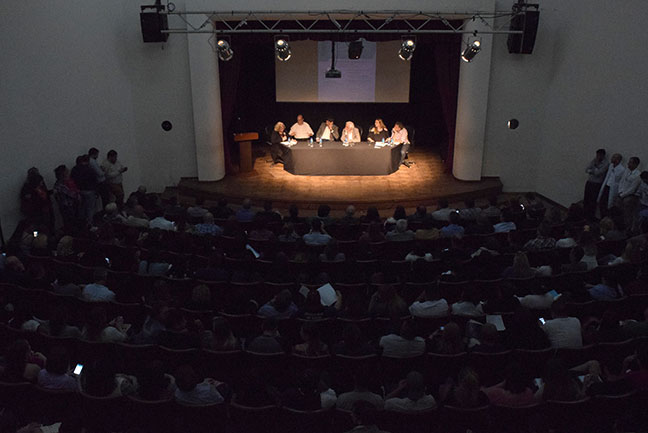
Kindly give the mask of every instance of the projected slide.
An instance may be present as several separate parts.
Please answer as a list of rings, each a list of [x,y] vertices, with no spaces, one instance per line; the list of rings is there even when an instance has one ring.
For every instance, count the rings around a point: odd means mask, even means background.
[[[349,59],[347,53],[347,43],[336,42],[336,59],[335,66],[342,74],[342,78],[325,78],[326,71],[331,68],[331,41],[319,41],[318,46],[318,102],[375,102],[376,66],[376,42],[364,42],[364,48],[360,59]]]
[[[400,40],[379,42],[362,41],[364,48],[360,59],[354,60],[348,58],[348,45],[343,42],[336,42],[336,63],[335,68],[341,72],[341,78],[326,78],[325,74],[331,67],[331,41],[316,41],[306,40],[289,42],[292,52],[291,60],[285,62],[275,61],[276,98],[277,102],[314,102],[381,103],[385,102],[402,103],[409,102],[410,62],[401,61],[397,55],[400,44]]]

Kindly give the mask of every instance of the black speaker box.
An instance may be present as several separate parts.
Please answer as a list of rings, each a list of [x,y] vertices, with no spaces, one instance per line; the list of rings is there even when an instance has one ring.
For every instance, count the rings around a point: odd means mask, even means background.
[[[523,34],[509,34],[507,42],[509,53],[530,54],[533,52],[539,21],[539,11],[526,11],[522,14],[516,15],[512,20],[510,26],[510,30],[523,31]]]
[[[143,42],[147,43],[152,42],[166,42],[168,38],[168,33],[162,33],[162,30],[168,30],[168,18],[166,14],[161,14],[157,12],[141,12],[140,17]]]

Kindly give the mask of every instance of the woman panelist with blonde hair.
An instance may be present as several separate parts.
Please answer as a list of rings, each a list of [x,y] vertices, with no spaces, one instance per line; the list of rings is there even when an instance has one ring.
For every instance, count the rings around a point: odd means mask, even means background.
[[[367,140],[370,142],[377,142],[387,140],[390,136],[388,129],[381,118],[375,120],[373,127],[369,129]]]
[[[287,141],[288,137],[285,131],[286,128],[284,123],[278,121],[274,126],[273,131],[270,138],[271,144],[271,153],[272,159],[274,164],[281,162],[285,164],[284,158],[286,153],[284,147],[281,142]]]

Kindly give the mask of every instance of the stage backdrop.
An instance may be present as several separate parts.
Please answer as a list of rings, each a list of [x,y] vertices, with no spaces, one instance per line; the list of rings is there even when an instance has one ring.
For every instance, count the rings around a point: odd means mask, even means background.
[[[381,102],[365,103],[329,102],[277,102],[275,60],[272,35],[255,34],[232,37],[232,46],[235,52],[234,58],[228,62],[220,62],[220,73],[223,125],[226,140],[225,155],[228,172],[233,172],[232,155],[236,150],[232,134],[237,131],[257,131],[265,141],[266,133],[278,120],[290,127],[298,114],[302,114],[315,130],[326,117],[333,117],[341,127],[346,120],[352,120],[366,131],[373,123],[375,118],[381,117],[390,128],[397,121],[402,121],[415,135],[415,146],[436,148],[446,163],[446,171],[451,171],[456,111],[461,41],[460,35],[433,34],[419,37],[416,50],[410,64],[409,103],[393,103]],[[323,40],[331,36],[321,35],[308,35]],[[399,61],[396,49],[392,56]],[[300,36],[290,35],[293,42]],[[293,62],[296,54],[287,63]],[[390,39],[383,36],[380,40]]]

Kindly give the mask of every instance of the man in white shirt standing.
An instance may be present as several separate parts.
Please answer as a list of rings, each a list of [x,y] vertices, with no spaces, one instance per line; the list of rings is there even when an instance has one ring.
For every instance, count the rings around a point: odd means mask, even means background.
[[[327,118],[320,126],[317,131],[316,136],[317,141],[334,141],[339,139],[340,135],[338,126],[334,124],[334,118]]]
[[[298,140],[307,140],[314,135],[313,131],[308,123],[304,121],[303,115],[299,114],[297,117],[297,122],[291,126],[289,133],[290,136]]]
[[[622,155],[617,153],[612,155],[610,164],[598,196],[599,209],[601,214],[601,218],[607,216],[609,208],[613,207],[614,200],[618,195],[619,185],[624,173],[625,169],[621,164],[622,159]]]
[[[106,177],[106,182],[107,182],[111,192],[115,197],[115,201],[120,209],[123,207],[124,195],[124,191],[122,181],[122,175],[128,168],[123,166],[117,159],[117,152],[114,150],[110,150],[107,155],[107,158],[101,165]]]
[[[97,193],[101,196],[102,200],[102,207],[105,207],[109,202],[109,195],[110,193],[109,188],[105,181],[106,181],[105,174],[98,161],[99,151],[98,149],[93,147],[88,152],[89,160],[89,164],[95,173],[97,178]]]
[[[623,210],[624,216],[624,220],[626,228],[631,228],[637,216],[640,198],[639,197],[638,188],[641,183],[640,171],[639,169],[640,159],[637,157],[631,157],[628,161],[628,165],[619,184],[619,193],[618,197],[619,203]]]

